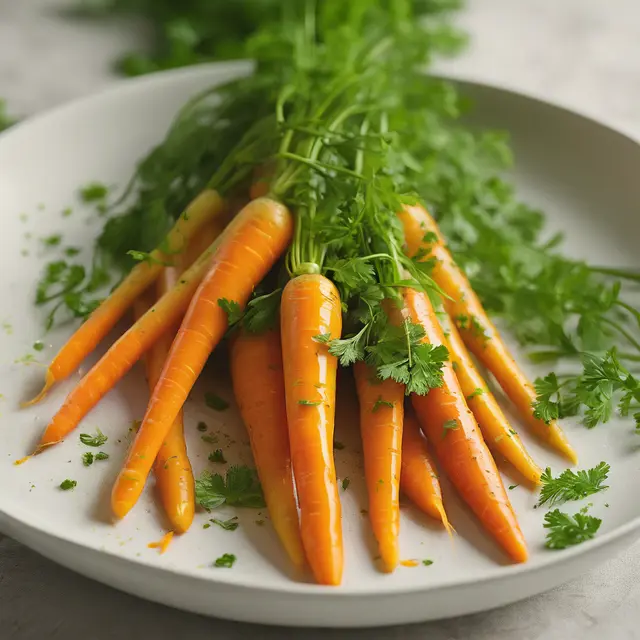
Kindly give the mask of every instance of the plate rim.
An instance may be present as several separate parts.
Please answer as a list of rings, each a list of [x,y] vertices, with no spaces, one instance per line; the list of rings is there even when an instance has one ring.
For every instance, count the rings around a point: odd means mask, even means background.
[[[505,581],[522,574],[533,575],[569,564],[578,556],[593,554],[599,549],[611,546],[640,529],[640,515],[584,544],[563,550],[560,557],[553,553],[536,564],[497,565],[480,578],[441,580],[436,584],[412,585],[342,585],[334,587],[292,581],[274,586],[254,584],[250,579],[234,577],[233,573],[216,575],[197,573],[193,569],[158,565],[143,558],[129,557],[107,549],[100,549],[81,541],[76,533],[65,535],[47,529],[24,517],[23,507],[15,503],[3,503],[0,495],[0,525],[5,517],[19,532],[20,527],[27,527],[32,533],[45,536],[101,556],[111,556],[135,565],[141,564],[151,569],[203,583],[211,583],[276,594],[330,596],[384,596],[425,593],[437,590],[468,587],[474,584],[483,585]],[[181,81],[215,79],[216,75],[222,73],[248,73],[253,66],[250,60],[232,60],[215,63],[205,63],[183,68],[153,73],[145,76],[122,79],[99,91],[69,101],[25,119],[0,134],[0,146],[31,127],[44,123],[50,118],[68,116],[108,99],[126,100],[127,94],[139,92],[147,86],[169,84]],[[435,77],[462,85],[509,94],[580,119],[625,139],[640,150],[640,138],[616,124],[553,100],[545,98],[535,92],[517,89],[507,84],[470,78],[466,75],[450,72],[429,74]],[[19,534],[15,539],[22,543]]]

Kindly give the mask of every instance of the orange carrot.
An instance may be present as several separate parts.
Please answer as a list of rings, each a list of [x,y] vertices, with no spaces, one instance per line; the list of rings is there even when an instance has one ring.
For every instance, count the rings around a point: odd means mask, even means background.
[[[197,235],[205,224],[222,214],[225,204],[216,191],[207,189],[194,199],[179,218],[160,247],[156,248],[151,254],[150,260],[138,263],[118,286],[77,330],[59,351],[47,369],[45,383],[41,392],[24,406],[30,405],[40,401],[54,384],[70,375],[92,351],[125,314],[137,297],[155,281],[163,269],[163,262],[168,262],[184,249],[189,239]]]
[[[444,508],[441,489],[436,470],[427,449],[427,443],[413,410],[408,407],[405,412],[402,442],[402,461],[400,486],[402,491],[418,508],[431,517],[442,522],[449,533],[451,528]]]
[[[403,224],[409,255],[414,255],[423,248],[429,256],[436,259],[432,278],[448,297],[444,301],[447,312],[459,326],[465,344],[484,366],[493,374],[500,385],[519,411],[531,431],[574,463],[578,462],[577,456],[560,427],[553,421],[547,423],[534,417],[532,405],[536,398],[534,389],[511,355],[495,327],[488,317],[467,278],[457,266],[448,250],[435,222],[422,206],[407,206],[398,214]],[[435,235],[435,243],[424,243],[424,237],[428,231]]]
[[[162,445],[154,464],[154,473],[161,500],[166,514],[171,524],[172,529],[179,533],[187,532],[192,523],[195,510],[195,491],[193,474],[186,447],[184,436],[183,416],[181,411],[178,415]],[[168,330],[148,352],[145,359],[147,380],[151,391],[157,382],[176,331]],[[175,285],[178,270],[166,267],[158,280],[156,288],[160,297]],[[153,292],[149,290],[134,303],[134,311],[137,318],[141,317],[152,306]]]
[[[377,380],[376,371],[359,361],[354,367],[354,371],[360,408],[360,428],[362,440],[366,482],[368,494],[368,511],[373,532],[378,544],[382,565],[385,572],[393,572],[399,561],[399,540],[400,517],[399,500],[404,405],[404,386],[390,379],[383,381]]]
[[[341,307],[338,291],[330,280],[318,274],[305,274],[290,280],[283,291],[281,306],[281,328],[287,415],[292,460],[300,508],[300,522],[302,539],[308,561],[317,583],[335,586],[340,583],[343,570],[343,546],[341,524],[341,507],[338,493],[333,450],[337,359],[329,353],[327,345],[313,340],[316,335],[329,334],[333,340],[341,336]]]
[[[468,408],[451,362],[447,361],[443,367],[443,383],[441,387],[432,389],[424,396],[412,395],[412,402],[423,430],[434,448],[441,465],[462,497],[475,513],[485,528],[516,562],[524,562],[527,558],[526,544],[493,459],[483,439],[472,412]],[[404,296],[407,312],[412,322],[423,327],[426,333],[425,341],[435,345],[445,344],[445,337],[431,303],[426,295],[413,289],[405,289]]]
[[[67,397],[64,403],[47,427],[41,438],[36,453],[59,442],[78,425],[82,419],[164,333],[179,322],[198,286],[206,274],[211,260],[221,240],[216,240],[207,250],[181,277],[177,285],[165,295],[124,333],[82,379]]]
[[[243,209],[223,232],[207,273],[195,294],[172,346],[136,437],[112,491],[112,510],[117,517],[124,517],[136,502],[142,491],[152,464],[167,434],[213,349],[223,337],[228,327],[228,316],[218,302],[225,299],[244,307],[255,285],[261,281],[289,244],[293,229],[292,216],[282,204],[270,199],[258,199],[251,202]]]
[[[254,459],[274,528],[293,563],[299,567],[304,565],[305,559],[301,537],[293,479],[286,413],[284,379],[280,336],[278,330],[269,330],[261,334],[251,334],[242,330],[231,342],[231,373],[235,397],[243,420],[248,432]]]
[[[464,344],[457,329],[453,323],[449,322],[446,325],[446,343],[455,372],[468,406],[474,415],[490,450],[503,456],[525,477],[535,484],[539,484],[542,471],[527,452],[516,431],[512,429],[502,410],[477,369]]]

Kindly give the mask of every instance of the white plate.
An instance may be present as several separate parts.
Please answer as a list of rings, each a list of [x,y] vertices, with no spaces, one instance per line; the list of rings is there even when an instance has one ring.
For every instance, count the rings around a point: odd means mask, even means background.
[[[592,513],[604,518],[598,539],[559,553],[543,549],[543,510],[532,509],[537,497],[522,486],[510,492],[531,549],[531,560],[524,566],[512,566],[445,485],[447,507],[458,533],[453,544],[439,528],[410,508],[403,509],[401,544],[403,559],[433,559],[433,566],[401,567],[391,576],[378,573],[371,560],[375,552],[366,518],[359,511],[366,507],[356,418],[351,403],[342,404],[336,438],[347,446],[336,454],[339,475],[352,481],[343,494],[346,561],[344,585],[328,589],[289,575],[287,562],[269,525],[256,525],[266,514],[239,509],[240,529],[231,533],[214,526],[203,530],[207,514],[199,514],[190,533],[174,541],[163,557],[146,545],[162,536],[165,524],[150,491],[125,521],[114,526],[109,522],[105,499],[126,446],[129,424],[142,414],[147,394],[140,370],[135,370],[84,421],[81,432],[100,428],[111,437],[105,448],[111,460],[83,468],[78,432],[39,458],[17,467],[12,462],[25,455],[78,376],[57,388],[43,404],[21,412],[16,405],[41,383],[42,366],[14,362],[30,352],[40,361],[47,362],[73,328],[67,327],[43,336],[43,317],[33,308],[34,286],[43,263],[55,253],[44,249],[38,238],[61,231],[65,245],[89,246],[101,224],[74,200],[77,186],[95,180],[122,186],[137,161],[160,137],[185,99],[207,85],[226,79],[246,67],[233,64],[197,68],[135,80],[20,125],[0,138],[0,209],[2,217],[0,264],[0,470],[0,523],[4,531],[50,558],[88,576],[137,595],[191,611],[245,621],[287,625],[366,626],[414,622],[474,612],[515,601],[567,581],[632,542],[640,528],[640,504],[633,489],[640,480],[640,453],[630,424],[613,424],[590,431],[571,423],[566,426],[586,468],[606,459],[612,466],[609,491],[594,497]],[[634,265],[639,227],[640,146],[620,134],[587,119],[542,102],[486,86],[467,85],[466,89],[477,101],[476,119],[480,124],[506,128],[513,135],[518,161],[515,177],[523,196],[547,210],[551,228],[568,231],[567,251],[601,264]],[[221,414],[206,409],[201,398],[207,388],[231,399],[226,381],[202,380],[187,409],[188,444],[196,471],[206,468],[209,449],[194,427],[203,418],[218,434],[225,453],[232,462],[251,462],[246,439],[233,408]],[[535,459],[559,472],[565,463],[527,438]],[[212,560],[228,551],[239,558],[232,570],[211,568]],[[67,477],[78,481],[77,489],[66,493],[56,488]],[[43,339],[47,348],[39,353],[30,349],[36,339]],[[343,376],[342,397],[352,394],[347,377]],[[61,211],[71,204],[73,214],[63,218]],[[235,512],[223,508],[225,518]]]

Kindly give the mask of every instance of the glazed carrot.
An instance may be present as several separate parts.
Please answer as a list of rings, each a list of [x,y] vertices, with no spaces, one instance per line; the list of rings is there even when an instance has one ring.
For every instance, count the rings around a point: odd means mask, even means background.
[[[475,513],[485,528],[504,549],[515,562],[524,562],[527,558],[526,544],[493,459],[485,443],[472,413],[467,406],[451,362],[447,361],[443,367],[443,383],[441,387],[432,389],[424,396],[412,395],[412,402],[423,430],[436,452],[439,462],[462,497]],[[421,325],[426,332],[425,341],[435,345],[445,344],[444,334],[431,303],[426,295],[413,289],[405,289],[404,298],[408,315],[413,323]]]
[[[293,563],[299,567],[304,565],[305,559],[301,536],[292,471],[286,412],[282,354],[279,330],[270,330],[260,334],[252,334],[242,331],[232,340],[230,350],[231,374],[235,398],[249,435],[252,452],[274,528]]]
[[[411,408],[407,408],[404,417],[404,426],[402,440],[402,458],[400,488],[403,493],[422,511],[431,517],[442,522],[447,531],[452,532],[443,504],[441,488],[435,466],[428,452],[426,439],[422,433],[414,412]]]
[[[211,260],[208,272],[195,293],[167,358],[158,383],[155,387],[142,423],[113,488],[111,502],[113,513],[121,519],[133,507],[141,493],[152,464],[167,434],[213,349],[223,337],[228,327],[228,317],[218,301],[225,299],[244,307],[255,285],[259,283],[287,247],[291,239],[293,228],[292,218],[286,207],[276,201],[264,198],[252,201],[235,217],[220,237],[218,247]]]
[[[536,398],[535,390],[511,355],[495,327],[488,317],[467,278],[457,266],[447,248],[435,222],[422,206],[407,206],[398,214],[403,224],[409,255],[414,255],[422,248],[436,261],[432,276],[438,285],[448,297],[444,301],[446,309],[460,328],[465,345],[494,376],[507,395],[516,407],[531,431],[574,463],[578,462],[577,456],[560,427],[553,420],[548,424],[534,417],[532,405]],[[434,243],[424,243],[424,236],[428,231],[435,235]]]
[[[330,334],[331,338],[339,338],[341,334],[341,307],[338,291],[330,280],[318,274],[305,274],[290,280],[283,291],[281,306],[281,329],[287,416],[292,460],[300,510],[301,535],[307,558],[317,583],[335,586],[341,582],[343,567],[343,546],[341,524],[341,510],[333,454],[333,444],[337,359],[329,354],[327,345],[314,341],[316,335]]]
[[[446,343],[455,372],[468,406],[474,414],[486,442],[490,450],[503,456],[525,477],[535,484],[539,484],[542,471],[527,452],[516,431],[512,429],[506,417],[477,369],[464,344],[454,323],[448,322],[445,326],[446,332]]]
[[[243,251],[241,242],[236,239],[246,231],[253,236],[261,233],[255,229],[252,210],[235,218],[223,232],[188,270],[182,274],[177,285],[165,295],[115,343],[66,398],[65,402],[49,424],[40,441],[37,452],[63,439],[97,403],[160,337],[163,333],[180,321],[197,289],[213,263],[216,269],[225,268],[224,257]],[[246,248],[251,255],[251,248]]]
[[[123,316],[132,305],[135,299],[155,281],[163,269],[163,262],[171,261],[175,255],[183,250],[187,241],[199,233],[205,224],[220,215],[224,209],[223,201],[216,191],[207,189],[194,199],[179,218],[165,239],[161,246],[152,251],[150,260],[141,262],[134,267],[128,275],[77,330],[59,351],[47,369],[44,387],[41,392],[24,406],[33,404],[41,400],[55,383],[69,376],[94,349]]]
[[[358,362],[354,367],[355,378],[360,410],[360,430],[362,439],[365,473],[368,496],[368,511],[373,533],[378,543],[381,562],[385,572],[393,572],[399,561],[399,534],[400,520],[399,497],[405,387],[389,379],[382,381],[378,380],[375,371],[362,362]]]
[[[195,493],[193,473],[187,452],[184,436],[183,416],[181,411],[178,415],[162,445],[154,464],[154,473],[161,500],[172,529],[180,534],[186,532],[192,524],[195,508]],[[164,333],[156,343],[147,353],[145,359],[147,379],[151,392],[157,382],[177,327],[174,331],[170,330]],[[144,293],[134,304],[134,313],[138,319],[153,305],[153,299],[163,295],[175,285],[178,274],[176,268],[165,268],[157,282],[157,297],[151,289]]]

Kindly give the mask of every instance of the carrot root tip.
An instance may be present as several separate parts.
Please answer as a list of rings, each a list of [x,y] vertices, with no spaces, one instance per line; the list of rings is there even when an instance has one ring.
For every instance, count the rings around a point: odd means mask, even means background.
[[[50,370],[47,370],[45,381],[44,385],[42,389],[35,397],[30,400],[21,403],[21,408],[26,408],[34,405],[38,403],[45,398],[48,392],[55,383],[56,382],[55,378]]]

